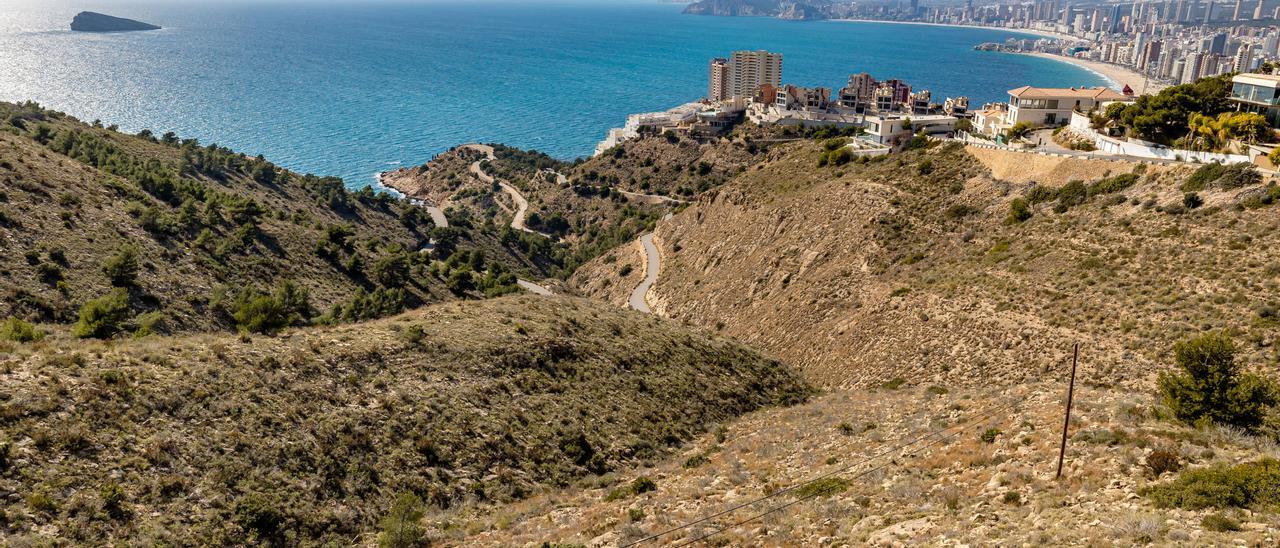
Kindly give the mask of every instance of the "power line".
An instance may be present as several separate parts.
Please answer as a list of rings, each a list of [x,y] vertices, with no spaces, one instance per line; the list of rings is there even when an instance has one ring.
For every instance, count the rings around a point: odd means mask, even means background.
[[[643,538],[622,546],[621,548],[630,548],[680,530],[689,528],[696,525],[736,511],[743,508],[796,490],[808,484],[840,474],[879,458],[917,443],[922,440],[939,435],[955,428],[970,425],[970,420],[919,436],[909,441],[887,449],[877,454],[819,476],[797,483],[764,496],[736,505],[724,510]],[[992,417],[997,413],[1014,407],[1015,402],[1009,402],[980,415],[978,422]],[[745,523],[812,497],[804,497],[748,519]],[[858,474],[855,478],[888,465],[883,464]],[[727,529],[723,528],[693,541],[697,541]],[[929,447],[940,440],[934,440],[921,448]],[[729,527],[737,527],[740,523]]]

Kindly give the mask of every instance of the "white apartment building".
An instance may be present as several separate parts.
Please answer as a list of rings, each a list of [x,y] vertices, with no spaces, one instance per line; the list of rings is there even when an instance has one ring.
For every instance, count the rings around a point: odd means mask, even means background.
[[[720,101],[730,98],[731,69],[729,60],[722,58],[715,58],[710,61],[709,68],[708,91],[707,98],[712,101]]]

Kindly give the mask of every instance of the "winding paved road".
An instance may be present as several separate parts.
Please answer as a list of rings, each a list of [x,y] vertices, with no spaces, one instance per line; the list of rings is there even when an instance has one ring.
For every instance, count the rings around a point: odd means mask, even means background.
[[[652,312],[646,300],[647,293],[656,282],[660,267],[660,259],[658,251],[653,242],[654,233],[646,233],[639,238],[645,259],[645,277],[637,287],[633,290],[629,299],[630,307],[641,312],[648,313]]]

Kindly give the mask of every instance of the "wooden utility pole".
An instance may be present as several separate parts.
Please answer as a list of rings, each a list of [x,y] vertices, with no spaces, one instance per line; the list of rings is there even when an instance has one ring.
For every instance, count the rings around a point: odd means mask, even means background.
[[[1073,352],[1072,365],[1066,407],[1059,458],[1055,480],[1061,478],[1066,445],[1068,438],[1068,433],[1073,397],[1078,357],[1079,345],[1078,342],[1073,345]]]

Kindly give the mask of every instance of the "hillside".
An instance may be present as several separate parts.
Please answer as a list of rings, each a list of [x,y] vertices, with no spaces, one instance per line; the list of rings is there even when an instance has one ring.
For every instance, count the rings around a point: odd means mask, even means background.
[[[507,227],[517,215],[518,206],[498,183],[507,183],[528,202],[527,227],[550,238],[526,232],[504,230],[504,240],[518,240],[521,247],[551,257],[556,274],[567,275],[586,262],[650,229],[656,220],[698,194],[715,187],[766,158],[777,142],[801,138],[798,132],[742,127],[725,137],[705,144],[673,135],[650,136],[626,142],[597,157],[566,163],[536,152],[497,145],[464,145],[445,152],[423,165],[384,173],[383,182],[413,198],[440,207],[450,219],[467,220],[479,224]],[[488,159],[485,148],[492,148],[494,158]]]
[[[1062,481],[1055,479],[1066,369],[1058,363],[1051,380],[1006,387],[954,390],[939,387],[836,391],[795,407],[755,412],[699,439],[665,462],[629,471],[624,477],[650,479],[652,491],[622,497],[610,496],[610,488],[587,488],[536,497],[484,513],[459,516],[476,533],[456,543],[460,546],[538,546],[547,541],[564,546],[674,546],[686,545],[733,546],[1274,546],[1280,539],[1280,515],[1266,508],[1164,508],[1152,503],[1149,489],[1175,484],[1179,469],[1201,470],[1280,457],[1275,441],[1226,428],[1193,429],[1170,421],[1143,379],[1118,386],[1078,386]],[[1172,460],[1174,470],[1158,469],[1161,454]]]
[[[730,341],[688,331],[677,324],[586,300],[521,296],[434,305],[391,318],[347,326],[287,330],[273,338],[206,334],[115,342],[85,342],[54,336],[40,342],[9,346],[0,357],[0,494],[0,537],[15,545],[48,544],[284,545],[367,542],[401,511],[464,512],[473,505],[506,502],[577,484],[608,485],[622,480],[613,471],[658,460],[678,445],[737,415],[763,407],[804,401],[810,391],[792,370]],[[443,540],[464,535],[455,522],[433,520],[429,537]],[[413,500],[409,509],[391,510],[396,500]]]
[[[705,194],[656,230],[663,266],[649,300],[662,315],[706,327],[777,355],[823,386],[874,386],[900,376],[912,384],[967,385],[1032,381],[1075,341],[1088,341],[1093,364],[1089,379],[1108,382],[1146,371],[1167,360],[1172,342],[1206,329],[1228,329],[1247,342],[1248,363],[1272,366],[1276,361],[1279,254],[1264,242],[1274,239],[1280,220],[1273,205],[1277,191],[1255,182],[1236,188],[1213,182],[1195,192],[1196,208],[1187,208],[1184,188],[1194,169],[1060,158],[948,146],[913,151],[864,164],[816,168],[820,147],[803,142],[784,157],[768,162]],[[634,284],[619,283],[619,274],[639,268],[639,256],[631,247],[616,249],[580,270],[571,281],[583,292],[621,303]],[[1025,222],[1009,221],[1014,201],[1024,202]]]
[[[295,174],[266,161],[172,135],[128,135],[34,106],[0,103],[0,295],[0,318],[14,316],[56,329],[76,321],[82,305],[121,289],[128,304],[118,327],[123,331],[184,332],[236,328],[235,316],[248,302],[292,283],[290,293],[301,301],[290,324],[328,316],[330,320],[345,321],[380,316],[420,304],[515,289],[514,279],[501,285],[478,278],[509,271],[541,279],[550,261],[503,239],[497,230],[463,226],[440,231],[421,208],[380,193],[347,191],[340,179]],[[455,268],[433,268],[432,258],[444,260],[455,250],[466,252],[464,264],[480,266],[474,290],[448,281]],[[434,257],[417,252],[423,244],[434,240],[440,244]],[[475,251],[483,254],[484,261],[469,261]]]

